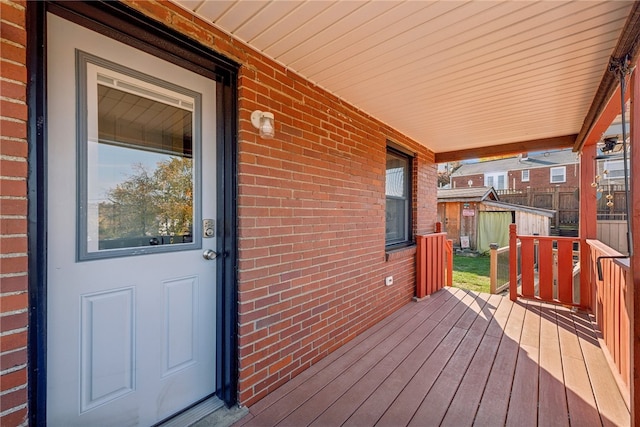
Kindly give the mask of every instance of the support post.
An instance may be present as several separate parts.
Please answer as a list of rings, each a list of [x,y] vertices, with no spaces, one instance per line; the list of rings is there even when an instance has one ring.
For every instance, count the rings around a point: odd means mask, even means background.
[[[595,180],[595,166],[596,144],[583,147],[580,162],[580,214],[579,225],[580,247],[580,306],[585,309],[595,309],[595,305],[593,300],[595,284],[591,283],[592,275],[592,270],[589,244],[588,246],[586,239],[597,239],[597,231],[596,212],[597,206],[596,189],[590,185]]]
[[[490,293],[495,295],[497,287],[497,276],[498,262],[497,256],[498,243],[491,243],[490,246]]]
[[[632,282],[628,288],[632,294],[633,307],[630,314],[631,335],[630,352],[631,364],[630,389],[631,411],[631,426],[640,426],[640,291],[640,249],[633,251],[630,260],[630,275]],[[640,176],[640,138],[637,133],[640,128],[640,109],[636,103],[640,101],[640,78],[637,66],[631,77],[631,107],[630,111],[631,123],[631,143],[630,174],[631,178],[629,196],[630,210],[635,213],[640,212],[640,187],[635,180]],[[634,248],[640,248],[640,215],[635,214],[627,219],[631,226],[631,243]]]
[[[516,224],[511,223],[509,229],[509,245],[510,267],[509,271],[510,279],[509,287],[510,291],[510,297],[511,301],[517,301],[517,279],[518,275],[517,268],[517,235]]]

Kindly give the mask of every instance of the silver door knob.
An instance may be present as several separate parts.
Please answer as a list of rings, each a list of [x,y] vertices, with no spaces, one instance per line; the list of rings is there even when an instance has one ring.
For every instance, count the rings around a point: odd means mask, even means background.
[[[213,250],[209,249],[205,249],[207,250],[204,250],[203,255],[204,259],[208,260],[212,260],[216,258],[217,257],[217,253]]]

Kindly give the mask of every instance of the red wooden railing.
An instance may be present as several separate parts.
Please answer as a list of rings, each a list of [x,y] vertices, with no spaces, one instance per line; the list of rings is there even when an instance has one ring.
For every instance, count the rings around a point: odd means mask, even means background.
[[[595,298],[593,310],[598,327],[601,332],[607,348],[624,384],[627,393],[629,392],[630,376],[630,314],[632,310],[632,299],[628,293],[629,259],[625,258],[620,259],[604,258],[600,260],[602,275],[602,280],[599,279],[597,271],[597,257],[620,256],[622,255],[598,240],[587,240],[590,261],[589,280],[594,286],[594,294]]]
[[[580,239],[568,237],[517,235],[516,224],[510,224],[510,298],[514,301],[520,296],[525,298],[536,299],[547,302],[561,303],[567,305],[580,305],[575,294],[578,290],[574,285],[574,267],[577,263],[577,257],[578,253],[573,250],[574,244]],[[519,253],[517,249],[518,241],[521,245]],[[517,289],[520,281],[520,290]]]
[[[416,298],[422,298],[452,284],[453,258],[453,242],[446,239],[447,234],[442,232],[437,232],[432,234],[416,236],[417,245],[416,264]],[[441,229],[437,225],[436,232]]]

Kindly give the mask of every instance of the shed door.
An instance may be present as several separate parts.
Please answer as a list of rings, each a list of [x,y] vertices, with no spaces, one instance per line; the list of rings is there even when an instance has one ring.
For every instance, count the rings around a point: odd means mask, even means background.
[[[215,250],[214,226],[216,193],[215,160],[215,83],[210,80],[49,14],[48,19],[48,267],[47,416],[49,426],[94,425],[150,425],[168,417],[215,392],[215,294],[216,261],[203,258],[203,251]]]

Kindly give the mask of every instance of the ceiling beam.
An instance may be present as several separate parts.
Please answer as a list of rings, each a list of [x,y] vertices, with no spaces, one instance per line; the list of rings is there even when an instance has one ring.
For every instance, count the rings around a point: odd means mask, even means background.
[[[435,153],[435,163],[442,163],[470,159],[505,155],[511,155],[556,149],[568,148],[574,146],[577,134],[517,142],[497,145],[445,152]]]
[[[619,85],[603,110],[598,120],[584,138],[584,141],[582,147],[595,144],[602,139],[603,135],[615,119],[621,112],[621,88]],[[625,98],[625,102],[628,102],[630,98],[630,91],[626,91]]]
[[[585,144],[588,136],[593,133],[594,128],[611,100],[619,84],[618,77],[607,68],[605,71],[601,81],[574,145],[573,151],[580,151]],[[630,65],[634,66],[637,62],[640,51],[639,47],[640,35],[640,2],[636,1],[633,5],[611,57],[611,62],[623,60],[626,56]]]

